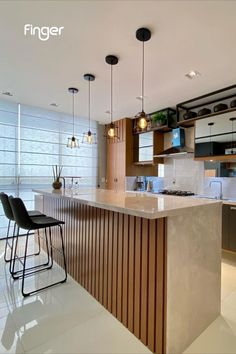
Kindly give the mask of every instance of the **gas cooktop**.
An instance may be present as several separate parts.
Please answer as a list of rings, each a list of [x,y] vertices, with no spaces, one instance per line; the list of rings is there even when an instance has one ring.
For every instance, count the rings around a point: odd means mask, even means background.
[[[194,194],[194,193],[190,191],[176,190],[171,190],[165,189],[161,191],[158,193],[167,195],[182,196],[193,196]]]

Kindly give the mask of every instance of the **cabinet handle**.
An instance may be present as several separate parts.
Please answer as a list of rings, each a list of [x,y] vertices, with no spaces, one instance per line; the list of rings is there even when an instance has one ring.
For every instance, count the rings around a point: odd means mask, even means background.
[[[230,210],[236,210],[236,207],[230,207]]]

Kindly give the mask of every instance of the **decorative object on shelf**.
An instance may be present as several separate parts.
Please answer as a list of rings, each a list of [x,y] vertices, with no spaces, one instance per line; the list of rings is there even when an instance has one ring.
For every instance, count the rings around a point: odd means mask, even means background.
[[[145,58],[144,53],[144,42],[148,41],[151,37],[151,32],[149,29],[145,28],[139,28],[136,32],[136,37],[138,40],[142,42],[142,90],[141,97],[142,107],[142,111],[138,113],[135,117],[136,118],[138,118],[138,125],[140,129],[146,129],[148,122],[149,116],[145,113],[144,108],[144,62]]]
[[[217,112],[222,111],[228,109],[228,105],[223,103],[220,103],[213,107],[214,112]]]
[[[183,117],[185,120],[190,119],[197,117],[197,113],[192,111],[187,111],[183,116]]]
[[[106,126],[105,131],[105,137],[109,139],[115,138],[119,139],[118,134],[118,129],[117,125],[113,122],[113,66],[117,64],[118,62],[118,57],[114,55],[109,55],[105,57],[105,59],[106,63],[110,65],[111,70],[110,77],[110,112],[111,120],[110,124]]]
[[[236,110],[236,89],[236,85],[232,85],[227,87],[199,96],[177,104],[176,106],[177,114],[177,125],[188,128],[193,127],[198,119],[204,119],[205,117],[214,116],[222,114]],[[184,116],[190,111],[196,111],[204,108],[211,109],[212,112],[208,114],[194,117]],[[235,103],[230,106],[229,101],[235,101]],[[218,106],[219,102],[224,105],[225,106]],[[216,108],[213,109],[214,104]]]
[[[158,127],[159,125],[159,127],[167,124],[167,112],[165,111],[159,111],[161,112],[157,112],[151,115],[152,122],[156,124]]]
[[[88,81],[88,112],[89,124],[89,128],[88,132],[83,133],[83,136],[82,143],[92,144],[96,144],[97,143],[96,138],[96,133],[92,133],[91,130],[91,113],[90,115],[91,109],[91,103],[90,105],[91,99],[91,90],[90,83],[95,80],[95,76],[91,74],[85,74],[84,77],[85,80]]]
[[[73,134],[71,138],[68,138],[67,147],[72,148],[79,148],[79,142],[77,138],[75,137],[74,128],[74,96],[76,92],[77,94],[79,90],[77,88],[71,87],[67,89],[71,94],[72,92],[72,106],[73,122]]]
[[[60,181],[62,169],[62,166],[54,165],[56,166],[52,166],[53,171],[54,181],[52,184],[52,187],[55,189],[60,189],[62,187],[62,183]]]
[[[198,116],[202,116],[207,115],[211,113],[211,109],[205,108],[202,109],[198,111]]]
[[[230,106],[231,108],[235,108],[236,106],[236,100],[235,98],[232,102],[231,100]]]

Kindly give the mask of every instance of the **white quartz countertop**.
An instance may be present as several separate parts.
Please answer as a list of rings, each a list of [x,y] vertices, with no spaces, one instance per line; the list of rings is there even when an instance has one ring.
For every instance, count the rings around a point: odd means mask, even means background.
[[[153,219],[175,215],[187,212],[196,207],[203,207],[219,203],[222,203],[219,201],[186,197],[168,196],[143,193],[125,192],[100,189],[66,189],[56,190],[48,189],[42,190],[34,189],[33,191],[42,195],[58,198],[58,197],[100,208],[114,211],[145,218]]]

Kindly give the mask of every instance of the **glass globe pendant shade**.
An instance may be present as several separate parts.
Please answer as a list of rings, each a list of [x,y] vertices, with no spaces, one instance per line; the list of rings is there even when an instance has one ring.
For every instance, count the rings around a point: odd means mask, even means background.
[[[70,138],[68,138],[67,147],[72,148],[78,148],[79,146],[79,142],[77,138],[73,136]]]

